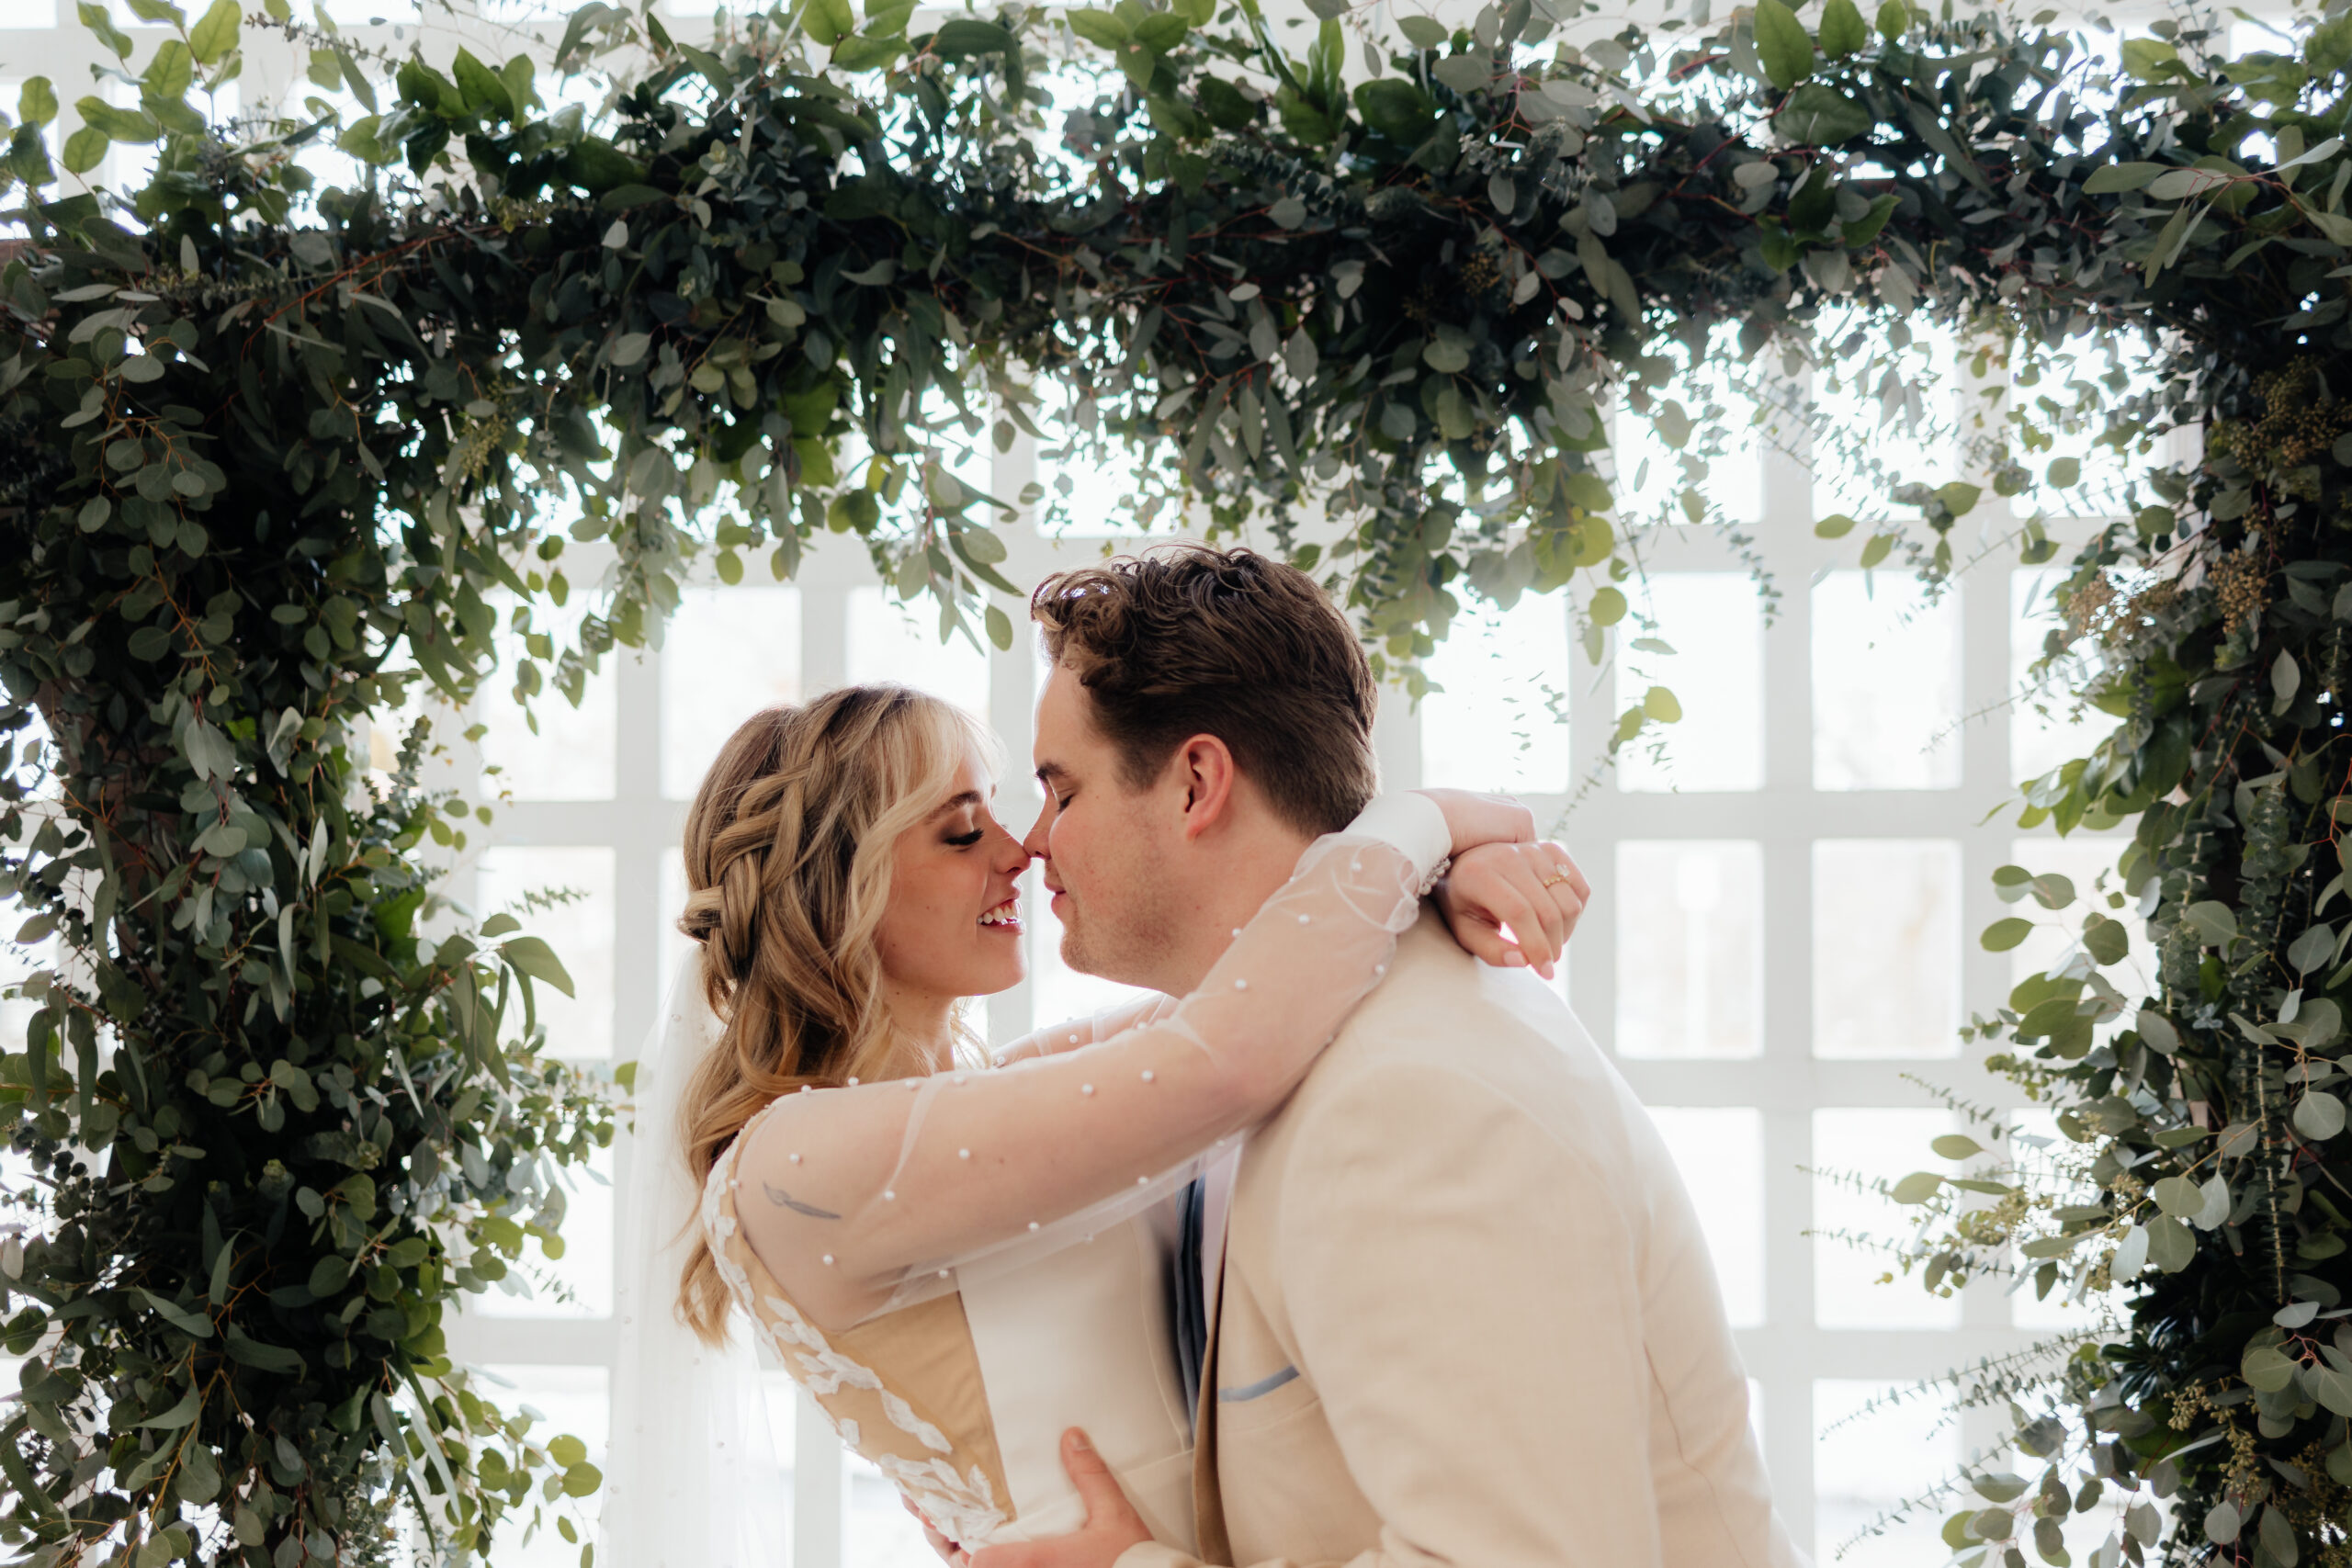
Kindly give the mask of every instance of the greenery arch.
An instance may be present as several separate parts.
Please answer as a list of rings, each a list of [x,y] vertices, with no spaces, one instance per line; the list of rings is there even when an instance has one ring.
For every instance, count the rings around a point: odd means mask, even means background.
[[[31,241],[0,273],[0,682],[6,884],[61,955],[26,988],[41,1009],[0,1085],[44,1192],[5,1252],[10,1348],[35,1351],[22,1407],[0,1431],[6,1537],[28,1562],[369,1560],[403,1491],[445,1551],[480,1551],[525,1510],[598,1483],[574,1448],[501,1416],[441,1353],[438,1310],[560,1223],[554,1168],[610,1136],[603,1094],[538,1053],[532,987],[566,982],[551,953],[506,923],[426,939],[424,840],[458,842],[467,806],[418,787],[419,734],[389,780],[368,780],[360,728],[421,681],[463,697],[490,672],[495,591],[563,601],[566,538],[608,539],[618,567],[575,649],[525,625],[516,694],[578,690],[594,658],[648,637],[696,550],[786,573],[819,530],[857,534],[901,589],[1007,643],[992,506],[955,477],[947,439],[1007,438],[1059,383],[1080,437],[1136,454],[1145,498],[1190,497],[1223,526],[1253,517],[1335,587],[1408,680],[1460,600],[1569,589],[1592,631],[1623,615],[1637,558],[1601,462],[1611,398],[1648,409],[1696,479],[1723,431],[1667,394],[1715,333],[1834,360],[1827,322],[1926,314],[2036,352],[2098,326],[2152,344],[2154,386],[2080,410],[2011,408],[1989,430],[1996,489],[2021,491],[2053,417],[2091,417],[2120,449],[2206,421],[2202,462],[2158,471],[2073,566],[2053,664],[2096,650],[2088,694],[2124,721],[2097,752],[2030,787],[2028,818],[2137,824],[2118,876],[2164,958],[2160,995],[2129,999],[2104,977],[2120,925],[2094,908],[2074,957],[1980,1026],[2077,1140],[2055,1164],[1948,1145],[1968,1170],[1896,1184],[1928,1214],[1917,1257],[1934,1290],[2009,1260],[2124,1298],[2121,1341],[1980,1371],[1971,1397],[2010,1397],[2041,1483],[1984,1474],[1947,1535],[1967,1562],[2058,1560],[2057,1519],[2112,1502],[2106,1562],[2145,1556],[2169,1498],[2176,1560],[2342,1561],[2352,1479],[2352,1335],[2337,1329],[2352,1211],[2337,1093],[2347,936],[2330,919],[2352,756],[2344,740],[2347,298],[2346,17],[2309,15],[2283,51],[2228,60],[2193,26],[2125,42],[2120,81],[2042,25],[1828,0],[1810,26],[1776,0],[1673,44],[1637,33],[1540,54],[1559,13],[1518,0],[1460,29],[1407,17],[1400,42],[1332,0],[1297,58],[1250,0],[1121,4],[1053,23],[1021,8],[917,21],[910,5],[820,0],[723,25],[707,50],[602,2],[574,15],[559,57],[614,67],[609,135],[539,105],[529,62],[370,60],[325,28],[130,0],[172,32],[142,63],[96,3],[81,12],[141,86],[137,109],[85,96],[62,162],[91,171],[112,140],[161,142],[155,175],[121,215],[89,196],[25,196]],[[368,111],[215,128],[194,100],[238,70],[241,30],[266,24],[305,39],[314,82]],[[1954,571],[1979,489],[1899,490],[1917,525],[1873,530],[1860,557]],[[48,187],[53,85],[28,84],[5,165],[18,190]],[[1075,50],[1103,86],[1042,151],[1038,79]],[[360,190],[314,192],[288,152],[322,136],[380,173]],[[2019,871],[2004,886],[2054,911],[2077,891]],[[569,488],[584,521],[551,533],[539,498]],[[1675,714],[1656,691],[1617,739]]]

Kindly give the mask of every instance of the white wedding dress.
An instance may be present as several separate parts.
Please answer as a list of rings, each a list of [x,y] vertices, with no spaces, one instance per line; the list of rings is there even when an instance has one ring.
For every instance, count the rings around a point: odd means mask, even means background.
[[[1160,1540],[1190,1546],[1191,1434],[1169,1320],[1174,1192],[1283,1100],[1360,998],[1377,984],[1448,846],[1442,813],[1423,796],[1378,800],[1349,830],[1318,840],[1194,992],[1042,1031],[1006,1051],[1002,1066],[784,1096],[746,1123],[695,1202],[673,1130],[677,1088],[719,1032],[691,969],[673,989],[657,1060],[639,1073],[641,1161],[666,1156],[625,1195],[622,1352],[601,1561],[614,1568],[782,1568],[782,1533],[763,1487],[755,1382],[747,1345],[707,1352],[674,1322],[681,1217],[695,1212],[736,1298],[773,1356],[813,1394],[849,1446],[880,1467],[938,1529],[968,1548],[1065,1532],[1084,1517],[1057,1455],[1062,1429],[1083,1425]]]

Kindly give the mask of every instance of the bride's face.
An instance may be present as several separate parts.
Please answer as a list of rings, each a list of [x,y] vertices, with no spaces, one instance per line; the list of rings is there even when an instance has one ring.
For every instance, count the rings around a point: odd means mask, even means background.
[[[1016,881],[1030,858],[991,812],[992,783],[978,760],[967,758],[945,798],[926,820],[901,835],[896,847],[889,899],[876,936],[887,983],[902,997],[944,1000],[1002,991],[1020,982],[1024,971]]]

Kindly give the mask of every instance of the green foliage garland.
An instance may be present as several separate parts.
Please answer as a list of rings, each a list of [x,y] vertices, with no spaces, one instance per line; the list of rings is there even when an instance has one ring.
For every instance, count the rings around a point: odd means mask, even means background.
[[[427,1529],[450,1545],[484,1544],[502,1516],[534,1515],[533,1472],[561,1472],[549,1497],[594,1488],[575,1438],[548,1439],[484,1400],[444,1353],[440,1314],[451,1296],[503,1277],[528,1232],[560,1252],[559,1169],[612,1136],[606,1096],[531,1041],[533,981],[570,987],[550,950],[507,918],[438,936],[419,841],[451,838],[455,803],[417,788],[422,727],[389,777],[368,773],[368,726],[398,707],[403,682],[387,667],[403,643],[475,660],[486,657],[478,582],[434,569],[372,527],[365,472],[219,464],[224,442],[183,408],[119,404],[103,419],[65,419],[71,449],[31,441],[20,398],[0,573],[0,728],[13,733],[0,785],[1,887],[32,911],[16,941],[54,940],[60,961],[22,988],[37,1002],[25,1051],[0,1063],[0,1097],[36,1183],[6,1255],[9,1351],[33,1355],[0,1445],[11,1504],[0,1528],[28,1562],[74,1562],[85,1544],[111,1540],[138,1561],[390,1562],[389,1505],[405,1491]],[[153,382],[161,356],[121,359],[122,331],[102,324],[49,369],[76,405],[101,365],[113,396]],[[44,271],[62,292],[115,300],[135,249],[120,240],[105,251],[55,250]],[[248,362],[239,421],[310,420],[315,383]],[[60,461],[104,453],[113,482],[62,512],[27,502],[56,491]],[[183,298],[207,310],[251,310],[255,294],[195,286]]]
[[[2052,1560],[2055,1519],[2116,1501],[2107,1562],[2148,1554],[2156,1496],[2173,1502],[2176,1560],[2342,1561],[2352,1367],[2326,1314],[2342,1310],[2342,942],[2335,810],[2352,773],[2341,739],[2345,333],[2346,18],[2312,17],[2290,52],[2224,62],[2178,28],[2127,43],[2115,82],[2064,36],[1830,0],[1811,27],[1776,0],[1680,47],[1621,37],[1539,53],[1557,14],[1518,0],[1458,30],[1407,17],[1401,47],[1335,5],[1297,58],[1250,3],[1072,12],[1068,38],[1018,8],[910,29],[910,6],[820,0],[723,25],[706,49],[601,2],[574,15],[560,62],[610,68],[610,117],[542,111],[530,61],[372,62],[324,28],[310,36],[312,80],[368,111],[214,129],[190,100],[238,69],[235,0],[190,23],[166,0],[131,0],[175,30],[140,68],[139,108],[84,98],[65,168],[94,169],[110,140],[162,141],[132,231],[88,196],[27,198],[34,245],[7,265],[0,379],[0,727],[15,737],[6,875],[60,952],[6,1090],[46,1195],[10,1269],[14,1344],[38,1347],[0,1526],[43,1564],[106,1539],[140,1562],[357,1558],[395,1485],[454,1546],[476,1547],[551,1466],[548,1495],[596,1480],[487,1407],[441,1354],[437,1310],[560,1218],[554,1167],[609,1134],[602,1098],[533,1046],[530,981],[561,981],[549,953],[505,926],[431,937],[424,840],[457,842],[460,807],[413,784],[367,777],[363,731],[421,681],[463,699],[492,670],[496,592],[518,595],[516,695],[579,687],[603,651],[645,639],[699,549],[732,581],[754,551],[785,576],[819,530],[857,534],[903,592],[1010,643],[989,499],[955,476],[962,450],[1057,415],[1091,454],[1130,453],[1144,506],[1195,504],[1221,529],[1255,520],[1339,592],[1408,678],[1461,603],[1572,586],[1596,662],[1635,576],[1635,531],[1606,477],[1604,410],[1622,396],[1681,450],[1682,514],[1700,523],[1722,408],[1677,375],[1727,345],[1834,366],[1849,325],[1917,316],[2041,351],[2096,328],[2140,333],[2159,373],[2132,395],[1994,410],[1977,439],[1996,491],[2021,495],[2057,422],[2091,416],[2119,451],[2206,420],[2204,463],[2155,473],[2074,570],[2057,660],[2099,647],[2095,698],[2124,721],[2096,754],[2030,786],[2028,818],[2138,828],[2119,875],[2162,954],[2161,992],[2141,1004],[2105,980],[2120,922],[2095,911],[2074,960],[1983,1023],[2083,1151],[2046,1174],[2089,1190],[2058,1208],[2002,1168],[1965,1174],[1997,1208],[1962,1214],[1945,1177],[1912,1179],[1936,1289],[2025,1252],[2047,1276],[2129,1297],[2120,1341],[1988,1371],[1974,1396],[2012,1398],[2041,1487],[1988,1477],[1947,1536],[1965,1562]],[[1860,552],[1941,576],[2005,544],[2050,558],[2038,522],[1962,539],[1979,488],[1907,484]],[[566,540],[602,538],[616,563],[573,649],[534,628],[531,601],[567,599]],[[28,84],[6,168],[28,191],[56,177],[39,136],[57,95]],[[367,190],[315,192],[288,152],[323,134],[378,171]],[[1091,71],[1093,96],[1042,141],[1045,80]],[[1619,722],[1619,745],[1679,710],[1658,693]],[[2019,871],[2004,886],[2058,909],[2075,891]],[[119,58],[133,51],[94,3],[83,16]],[[581,520],[557,532],[540,508],[568,491]]]

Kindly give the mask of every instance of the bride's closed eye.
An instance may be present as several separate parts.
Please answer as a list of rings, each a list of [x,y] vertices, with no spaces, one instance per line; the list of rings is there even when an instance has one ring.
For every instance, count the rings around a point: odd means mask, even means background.
[[[979,843],[984,835],[984,829],[976,827],[967,833],[948,836],[944,840],[947,844],[959,848],[970,848]]]

